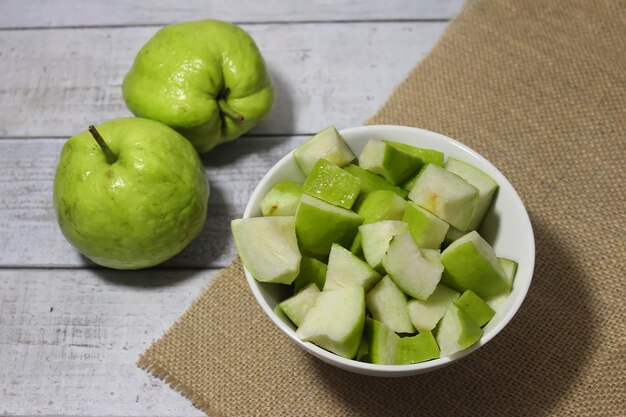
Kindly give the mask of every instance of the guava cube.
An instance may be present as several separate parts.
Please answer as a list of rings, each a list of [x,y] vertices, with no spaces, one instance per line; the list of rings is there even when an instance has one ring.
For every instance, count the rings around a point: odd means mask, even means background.
[[[327,269],[327,265],[317,259],[305,256],[302,256],[300,264],[300,271],[294,282],[294,291],[297,292],[311,283],[315,283],[320,291],[324,288]]]
[[[320,291],[314,283],[311,283],[300,291],[280,303],[279,307],[285,314],[296,326],[300,326],[301,323],[308,311],[313,305],[320,293]]]
[[[365,195],[373,191],[380,190],[385,190],[392,191],[403,198],[407,198],[407,191],[391,184],[385,179],[378,175],[353,164],[349,164],[341,168],[359,178],[361,186],[361,194]]]
[[[491,320],[495,314],[495,311],[482,299],[470,290],[466,290],[454,303],[481,327],[483,326]]]
[[[448,309],[449,305],[457,299],[460,295],[458,292],[440,283],[428,299],[424,300],[413,299],[409,301],[407,306],[409,317],[414,326],[420,333],[432,331]]]
[[[439,249],[449,229],[449,224],[425,209],[409,201],[406,206],[402,220],[408,224],[409,230],[415,242],[420,248],[435,249]]]
[[[456,305],[452,303],[444,315],[439,324],[437,329],[436,340],[439,346],[442,356],[450,355],[473,345],[482,337],[483,331],[480,326]]]
[[[409,199],[437,216],[451,225],[463,231],[468,230],[478,204],[479,190],[457,175],[435,165],[429,164],[422,170],[409,194]]]
[[[360,180],[356,177],[324,159],[319,159],[306,179],[303,186],[302,191],[305,193],[334,205],[349,209],[351,208],[360,192]]]
[[[388,140],[384,140],[385,143],[398,149],[417,158],[421,161],[421,167],[427,164],[431,164],[439,166],[444,166],[444,153],[433,149],[421,148],[417,147],[407,144]]]
[[[347,209],[331,204],[303,193],[296,217],[296,232],[299,244],[306,250],[316,255],[328,255],[333,243],[337,243],[345,247],[349,247],[363,221],[362,217]]]
[[[382,176],[391,184],[397,185],[409,179],[423,164],[420,159],[394,146],[379,140],[370,140],[365,146],[358,159],[359,166],[369,171]]]
[[[383,259],[383,266],[391,279],[404,293],[421,300],[426,300],[434,291],[441,278],[444,267],[440,259],[440,254],[438,250],[428,249],[420,249],[415,243],[409,232],[396,235],[392,238],[387,251]]]
[[[464,232],[452,226],[450,226],[442,243],[442,248],[446,248],[448,246],[453,242],[459,238],[467,234],[467,232]]]
[[[364,219],[364,224],[377,222],[384,220],[401,220],[405,211],[406,201],[395,193],[388,190],[377,190],[368,194],[362,199],[356,212]]]
[[[354,286],[330,291],[324,291],[319,294],[313,305],[308,311],[296,332],[297,336],[304,341],[309,341],[340,356],[350,359],[355,356],[359,347],[363,331],[365,319],[365,311],[364,292],[361,287]]]
[[[404,294],[387,275],[373,288],[365,296],[367,308],[371,315],[374,319],[382,322],[394,331],[400,333],[413,333],[415,330],[408,316],[407,304],[407,300]]]
[[[442,282],[447,285],[459,291],[463,292],[469,289],[473,291],[482,298],[486,298],[508,291],[511,286],[501,265],[497,258],[493,249],[475,230],[455,241],[442,252],[441,259],[444,266],[444,271],[442,275]]]
[[[494,194],[498,188],[498,184],[488,175],[481,170],[472,165],[457,159],[449,157],[444,165],[445,169],[459,176],[478,189],[479,195],[476,209],[468,227],[468,231],[478,228],[488,209],[492,202]]]
[[[348,250],[337,244],[333,244],[330,253],[324,291],[333,290],[350,286],[361,286],[367,293],[382,277],[377,272],[364,261],[353,254]]]
[[[384,274],[384,268],[382,262],[384,256],[387,251],[390,242],[393,237],[398,234],[408,232],[408,225],[403,222],[395,220],[387,220],[363,225],[358,228],[361,235],[361,243],[365,259],[367,263],[379,272]]]
[[[395,363],[400,365],[424,362],[430,360],[439,358],[440,354],[439,347],[432,333],[430,332],[425,332],[414,336],[401,338],[397,343],[396,352],[396,361]]]
[[[236,247],[243,264],[256,281],[265,282],[291,284],[298,275],[301,257],[296,238],[295,227],[295,218],[291,216],[278,216],[274,217],[263,217],[232,220],[231,225]]]
[[[396,363],[396,348],[400,338],[395,332],[383,323],[379,321],[370,318],[366,318],[364,333],[364,339],[367,341],[369,361],[370,363],[391,365]]]
[[[515,261],[507,258],[497,257],[504,271],[508,281],[510,285],[512,285],[517,271],[518,263]],[[486,298],[485,300],[490,307],[497,312],[501,310],[503,307],[511,292],[503,292],[503,293],[490,297]]]
[[[355,159],[355,156],[349,147],[334,126],[329,126],[312,137],[295,149],[293,154],[297,164],[301,168],[305,175],[309,174],[319,159],[325,159],[340,167],[348,164]]]
[[[356,235],[351,245],[350,246],[350,252],[357,256],[362,258],[364,257],[363,253],[361,235],[359,230]]]
[[[274,185],[264,197],[260,205],[263,216],[294,216],[301,198],[302,190],[302,184],[290,181],[285,181]]]

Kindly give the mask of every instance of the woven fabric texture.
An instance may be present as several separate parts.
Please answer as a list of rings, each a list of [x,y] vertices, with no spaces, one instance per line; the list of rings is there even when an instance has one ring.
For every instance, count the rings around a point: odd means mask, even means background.
[[[338,370],[306,354],[273,326],[251,295],[238,260],[220,273],[176,324],[141,356],[139,365],[165,380],[212,417],[235,416],[626,416],[626,298],[624,266],[626,259],[626,172],[626,5],[623,1],[537,0],[470,0],[433,50],[396,89],[382,109],[366,123],[415,126],[444,133],[477,150],[501,170],[521,195],[529,212],[535,233],[537,257],[533,282],[522,308],[510,324],[491,342],[458,363],[432,373],[407,378],[385,379],[361,376]]]

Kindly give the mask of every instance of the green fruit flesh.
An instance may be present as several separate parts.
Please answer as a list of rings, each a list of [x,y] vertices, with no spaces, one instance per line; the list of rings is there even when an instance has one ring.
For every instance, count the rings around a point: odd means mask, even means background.
[[[124,79],[122,88],[125,101],[129,108],[135,115],[159,121],[177,130],[190,140],[199,152],[206,152],[221,143],[235,139],[252,128],[270,112],[274,99],[274,91],[263,58],[253,40],[245,31],[233,24],[216,20],[197,21],[172,24],[161,29],[144,45],[137,55],[132,67]]]
[[[384,142],[389,145],[420,160],[420,166],[431,164],[439,166],[444,166],[444,154],[441,152],[436,150],[423,148],[419,148],[414,146],[399,142],[385,140]]]
[[[350,209],[354,203],[360,191],[360,186],[359,179],[324,159],[319,159],[308,176],[303,186],[303,192],[312,196],[318,198],[331,204]]]
[[[451,157],[445,163],[444,168],[466,180],[470,184],[477,188],[479,193],[477,206],[467,230],[477,229],[491,204],[494,195],[499,185],[488,175],[481,170],[469,164]]]
[[[446,356],[467,348],[477,342],[481,337],[483,333],[482,329],[465,313],[456,305],[452,303],[439,324],[437,331],[436,340],[440,348],[441,355]]]
[[[338,244],[333,244],[330,253],[328,267],[324,289],[324,291],[332,290],[352,286],[361,286],[367,293],[382,277],[365,262]]]
[[[421,172],[409,194],[409,198],[418,205],[424,208],[451,225],[463,231],[468,230],[477,207],[479,194],[477,189],[460,177],[437,166],[429,164]]]
[[[440,354],[439,347],[432,333],[428,332],[424,333],[421,333],[415,336],[402,338],[397,342],[396,359],[395,363],[400,365],[424,362],[430,360],[439,358]]]
[[[484,300],[479,297],[471,290],[466,290],[454,303],[481,327],[483,326],[491,320],[495,314],[495,312]]]
[[[63,235],[80,252],[98,264],[115,269],[134,269],[150,267],[162,263],[180,252],[200,233],[206,219],[209,188],[200,159],[188,141],[178,133],[162,123],[140,118],[122,118],[108,121],[95,127],[116,159],[110,164],[102,149],[87,130],[67,140],[62,150],[54,181],[53,197],[56,216]]]
[[[302,256],[301,259],[299,273],[294,282],[294,291],[297,292],[311,283],[315,283],[320,291],[324,288],[327,270],[327,265],[317,259],[305,256]]]
[[[379,321],[370,318],[366,318],[364,335],[368,348],[368,358],[370,363],[390,365],[396,363],[396,349],[400,338],[396,333],[383,323]]]
[[[362,362],[370,362],[369,355],[369,346],[367,342],[367,338],[363,335],[355,359]]]
[[[413,333],[415,330],[408,316],[407,303],[406,297],[403,293],[387,275],[365,296],[367,308],[371,315],[374,319],[382,322],[394,331],[398,333]]]
[[[509,291],[510,285],[504,271],[497,258],[493,249],[475,230],[458,239],[441,253],[441,260],[444,266],[444,271],[442,275],[442,282],[460,291],[471,290],[481,297],[485,298]]]
[[[416,243],[420,248],[435,249],[439,249],[449,229],[450,225],[428,211],[412,202],[408,202],[402,220],[407,223],[411,234]]]
[[[422,300],[426,300],[434,291],[441,278],[443,267],[438,250],[426,249],[420,249],[415,243],[410,233],[403,233],[393,237],[390,243],[387,251],[383,259],[383,265],[389,276],[398,287],[405,293],[415,298]]]
[[[349,247],[363,221],[362,217],[351,211],[344,208],[338,207],[303,193],[296,217],[296,231],[300,245],[309,252],[319,255],[328,255],[333,243],[337,243],[345,247]]]
[[[505,274],[506,279],[510,286],[512,285],[517,271],[518,265],[516,261],[506,258],[498,257],[498,260]]]
[[[345,166],[355,159],[354,155],[334,126],[329,126],[312,137],[298,147],[293,153],[296,162],[306,176],[309,174],[319,159],[324,159],[340,167]]]
[[[361,186],[361,195],[365,195],[377,190],[387,190],[395,193],[404,199],[408,193],[404,190],[391,184],[382,177],[353,164],[350,164],[343,167],[344,170],[359,178]]]
[[[300,326],[301,323],[309,309],[314,305],[315,301],[321,292],[313,282],[306,287],[291,297],[285,300],[278,305],[284,313],[296,326]]]
[[[364,220],[364,224],[377,222],[384,220],[401,220],[405,211],[406,201],[395,193],[388,190],[377,190],[368,194],[364,197],[356,211]]]
[[[360,226],[359,231],[361,235],[361,243],[365,259],[369,265],[379,272],[384,274],[384,268],[382,262],[391,240],[395,235],[408,232],[408,227],[406,223],[394,220],[385,220]]]
[[[383,176],[387,181],[393,185],[397,185],[407,180],[421,167],[422,163],[420,159],[382,141],[376,140],[371,140],[365,146],[359,158],[359,166],[373,173]]]
[[[359,257],[362,258],[364,257],[363,253],[362,244],[362,240],[360,232],[360,230],[355,237],[350,247],[350,252]]]
[[[446,248],[447,247],[456,240],[462,237],[468,233],[459,230],[452,226],[450,226],[442,243],[442,248]]]
[[[260,205],[263,216],[295,216],[302,192],[302,184],[289,181],[285,181],[279,183],[272,187],[262,200]]]
[[[277,217],[264,217],[232,220],[231,225],[236,247],[244,265],[256,281],[290,284],[294,281],[299,272],[301,257],[298,247],[295,230],[295,218],[291,216]]]
[[[499,257],[498,260],[504,271],[507,279],[508,283],[512,286],[516,273],[518,265],[516,261],[506,258]],[[497,312],[504,308],[505,304],[509,297],[510,292],[504,292],[495,296],[487,297],[485,300],[490,307]]]
[[[414,326],[420,333],[433,331],[437,324],[447,310],[450,304],[458,298],[460,294],[456,291],[440,283],[428,299],[424,300],[420,300],[414,299],[409,301],[407,306],[410,319]]]
[[[360,345],[365,319],[365,310],[364,293],[362,288],[354,286],[331,291],[324,291],[319,294],[313,306],[309,309],[296,333],[299,338],[304,341],[309,341],[340,356],[351,359],[355,356]]]

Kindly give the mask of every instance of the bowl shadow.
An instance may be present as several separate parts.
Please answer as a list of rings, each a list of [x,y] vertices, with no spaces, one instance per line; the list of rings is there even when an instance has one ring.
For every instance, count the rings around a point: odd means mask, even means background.
[[[590,308],[591,294],[575,258],[560,241],[557,228],[532,217],[537,245],[537,260],[532,284],[525,300],[514,319],[489,343],[457,363],[430,373],[405,378],[374,378],[350,373],[328,365],[306,354],[314,364],[311,368],[345,406],[363,416],[395,415],[400,416],[420,415],[435,416],[469,415],[538,416],[547,415],[566,394],[583,366],[593,353],[595,347],[591,342],[595,338]]]

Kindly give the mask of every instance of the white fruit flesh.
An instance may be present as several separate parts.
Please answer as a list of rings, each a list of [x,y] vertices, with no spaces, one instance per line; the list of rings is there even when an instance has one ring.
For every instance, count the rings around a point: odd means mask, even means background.
[[[406,296],[394,283],[389,276],[386,276],[365,296],[367,308],[373,318],[385,324],[394,331],[400,333],[413,333],[415,329],[410,320],[408,315],[407,302]]]
[[[478,203],[478,190],[462,178],[435,165],[429,164],[422,170],[409,194],[409,199],[460,230],[468,230]]]
[[[356,158],[355,156],[333,125],[321,131],[298,147],[294,152],[294,157],[297,163],[305,174],[309,174],[318,160],[322,158],[340,167],[346,165]]]
[[[382,261],[391,240],[395,235],[408,232],[408,225],[404,222],[393,220],[386,220],[359,226],[359,230],[361,234],[361,242],[365,259],[370,266],[380,272],[384,272]]]
[[[421,300],[425,300],[432,294],[440,280],[444,268],[440,258],[440,254],[438,250],[430,249],[420,249],[414,241],[411,233],[403,233],[393,237],[390,243],[386,254],[383,259],[383,265],[388,274],[397,286],[405,293],[413,297]]]
[[[455,301],[460,295],[460,293],[440,283],[428,299],[423,301],[415,299],[408,302],[408,311],[411,321],[417,330],[421,333],[432,331],[436,326],[439,321],[444,315],[451,303]]]
[[[287,284],[291,284],[298,274],[301,257],[296,238],[295,227],[295,216],[277,216],[275,217],[268,217],[237,219],[232,221],[231,226],[236,246],[242,262],[252,276],[258,281]]]
[[[320,292],[315,283],[311,283],[296,294],[280,303],[279,307],[285,314],[296,326],[300,326],[303,319],[310,308],[312,307]]]
[[[353,254],[348,250],[337,244],[333,244],[330,252],[325,284],[324,291],[337,289],[352,286],[360,286],[367,292],[383,277],[365,262]]]
[[[340,356],[347,358],[353,358],[358,350],[362,336],[365,318],[365,309],[364,292],[361,287],[354,286],[331,291],[324,291],[319,294],[313,306],[309,309],[296,333],[301,340],[311,342]]]
[[[369,171],[380,175],[384,175],[383,165],[385,154],[385,149],[387,145],[384,142],[376,140],[370,140],[365,146],[362,152],[359,156],[359,166]]]
[[[459,176],[478,189],[478,201],[476,209],[467,230],[477,229],[480,224],[493,199],[494,194],[499,185],[488,175],[481,170],[471,165],[457,159],[450,157],[444,164],[445,169]]]

